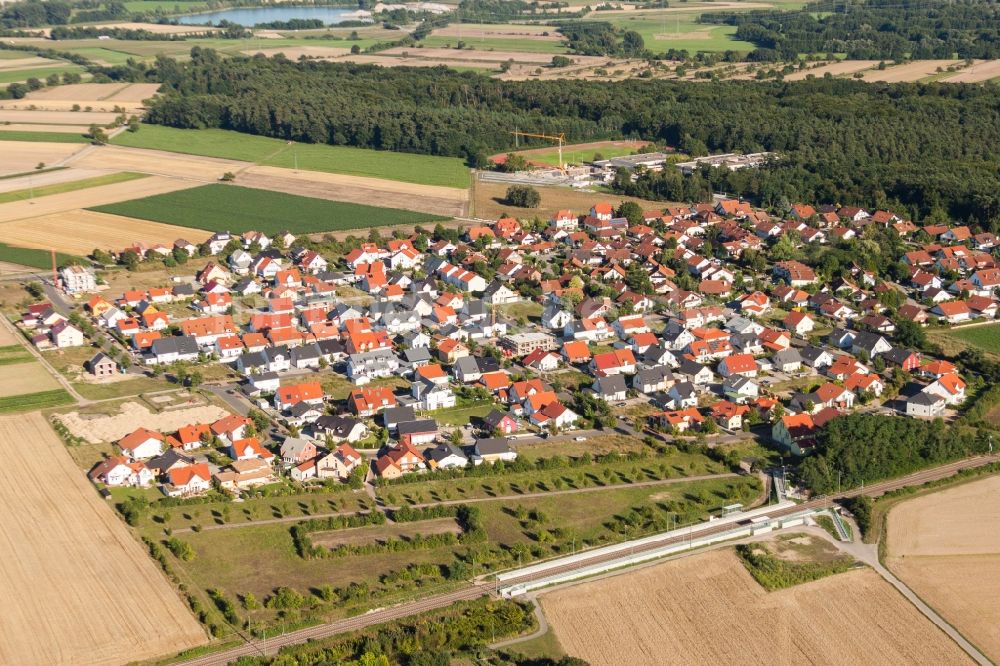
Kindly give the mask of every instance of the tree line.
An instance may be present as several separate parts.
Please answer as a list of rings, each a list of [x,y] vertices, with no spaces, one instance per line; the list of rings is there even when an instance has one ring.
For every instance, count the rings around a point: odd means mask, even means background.
[[[1000,6],[992,0],[965,0],[959,3],[936,3],[930,6],[920,2],[891,2],[887,0],[867,0],[848,2],[841,0],[820,0],[809,4],[799,11],[714,12],[701,15],[700,22],[737,26],[734,38],[755,44],[759,48],[748,56],[752,60],[795,60],[802,53],[845,53],[848,59],[949,59],[954,57],[990,59],[1000,57]]]
[[[131,76],[167,84],[147,115],[150,122],[185,128],[216,127],[296,141],[464,157],[474,166],[484,166],[486,155],[509,148],[514,126],[544,133],[565,132],[569,142],[628,137],[645,139],[693,154],[774,151],[779,157],[761,168],[740,170],[706,169],[689,181],[670,171],[642,177],[630,193],[664,199],[702,199],[711,191],[723,191],[766,204],[784,199],[882,208],[896,201],[918,218],[938,208],[954,218],[995,225],[1000,212],[1000,88],[949,84],[873,84],[837,79],[784,82],[723,81],[709,86],[684,81],[499,81],[471,72],[456,72],[441,68],[390,68],[342,63],[294,62],[279,58],[222,58],[213,51],[195,47],[188,63],[160,57],[151,69],[135,64]]]

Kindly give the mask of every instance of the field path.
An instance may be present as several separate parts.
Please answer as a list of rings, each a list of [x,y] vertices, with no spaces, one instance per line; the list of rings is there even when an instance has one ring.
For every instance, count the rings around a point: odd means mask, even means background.
[[[49,665],[112,666],[167,655],[207,642],[206,635],[150,557],[88,483],[42,415],[38,413],[0,418],[0,456],[9,462],[23,458],[25,443],[30,443],[33,458],[44,463],[45,475],[32,474],[23,464],[0,465],[0,591],[4,600],[0,615],[0,663],[22,666]]]

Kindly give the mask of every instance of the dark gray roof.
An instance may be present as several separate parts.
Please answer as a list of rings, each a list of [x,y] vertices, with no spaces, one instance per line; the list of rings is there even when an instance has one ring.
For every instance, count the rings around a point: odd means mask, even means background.
[[[321,430],[340,437],[346,437],[361,421],[353,417],[337,415],[325,415],[318,418],[313,425],[314,429]]]
[[[438,462],[450,456],[455,456],[466,459],[465,454],[458,448],[448,443],[444,443],[427,450],[424,454],[426,458]]]
[[[506,438],[485,438],[483,439],[477,439],[475,445],[475,451],[480,455],[496,455],[506,453],[512,450]]]
[[[399,423],[405,421],[413,421],[415,418],[415,412],[413,408],[408,406],[400,406],[385,409],[382,413],[384,424],[395,423]]]
[[[422,419],[418,420],[408,421],[398,423],[397,430],[400,437],[409,434],[436,432],[438,428],[436,421],[433,419]]]
[[[200,350],[196,340],[193,336],[173,336],[156,339],[152,342],[151,350],[154,355],[162,355],[174,353],[183,354],[198,354]]]

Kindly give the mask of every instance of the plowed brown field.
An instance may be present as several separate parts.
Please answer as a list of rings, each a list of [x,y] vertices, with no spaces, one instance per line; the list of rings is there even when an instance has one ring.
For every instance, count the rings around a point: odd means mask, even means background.
[[[1000,660],[1000,573],[1000,477],[995,476],[906,501],[893,508],[888,517],[888,566],[927,603],[994,661]]]
[[[28,442],[34,458],[45,463],[44,483],[22,465],[0,465],[0,596],[0,663],[22,666],[65,664],[70,665],[111,666],[174,653],[207,641],[204,632],[147,554],[103,500],[93,491],[43,417],[39,413],[0,418],[0,456],[7,461],[22,459]]]
[[[755,582],[731,550],[720,550],[561,590],[541,596],[542,606],[561,645],[567,652],[597,666],[686,664],[796,664],[833,665],[969,664],[966,654],[872,570],[856,570],[769,594]]]

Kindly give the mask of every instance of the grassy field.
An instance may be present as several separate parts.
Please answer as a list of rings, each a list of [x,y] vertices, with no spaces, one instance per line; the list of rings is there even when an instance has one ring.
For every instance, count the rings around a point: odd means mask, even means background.
[[[52,390],[0,398],[0,414],[27,412],[70,404],[74,402],[73,398],[63,389]]]
[[[235,233],[255,230],[270,234],[286,229],[294,233],[312,233],[404,224],[416,224],[443,220],[447,218],[415,212],[330,201],[229,185],[215,184],[98,207],[92,210],[130,217],[144,219],[185,227],[216,231],[225,230]]]
[[[6,262],[41,269],[51,269],[51,256],[50,252],[43,250],[9,246],[0,242],[0,262]],[[79,257],[57,253],[57,262],[61,265],[68,262],[79,260]]]
[[[0,129],[0,141],[50,142],[51,143],[89,143],[91,140],[82,134],[67,132],[55,132],[12,131]]]
[[[1000,323],[981,326],[977,326],[969,328],[950,329],[941,333],[944,337],[950,338],[962,344],[963,347],[973,347],[991,354],[1000,354]]]
[[[465,49],[461,50],[456,49],[457,58],[464,50],[485,51],[506,51],[530,53],[540,53],[558,55],[568,53],[565,45],[562,41],[493,37],[473,37],[461,39],[465,44]],[[459,40],[457,36],[437,36],[432,34],[420,41],[426,48],[457,47]],[[419,53],[419,49],[415,49],[412,53]]]
[[[242,160],[270,166],[380,178],[420,184],[462,188],[468,187],[469,171],[461,159],[371,150],[350,147],[309,144],[291,144],[283,140],[218,129],[188,130],[144,124],[138,132],[121,134],[112,141],[118,145],[155,149],[213,157]]]
[[[63,193],[138,179],[145,178],[148,174],[120,172],[90,178],[27,189],[17,190],[0,194],[0,204]]]
[[[621,156],[630,155],[638,151],[634,148],[626,146],[615,146],[610,145],[601,148],[569,149],[563,148],[563,161],[569,165],[587,163],[593,161],[596,155],[600,155],[602,160]],[[559,158],[559,153],[557,149],[541,153],[535,153],[525,156],[530,162],[547,164],[553,166],[558,166]]]
[[[491,412],[494,407],[494,403],[485,401],[481,403],[468,406],[459,406],[452,408],[438,410],[426,413],[427,417],[434,418],[442,427],[460,427],[470,422],[470,419],[484,417]]]
[[[82,73],[86,70],[82,67],[68,63],[60,66],[44,67],[31,69],[15,70],[8,70],[0,71],[0,84],[6,84],[16,82],[25,81],[30,78],[36,78],[42,80],[52,74],[61,74],[65,72],[73,72]]]

